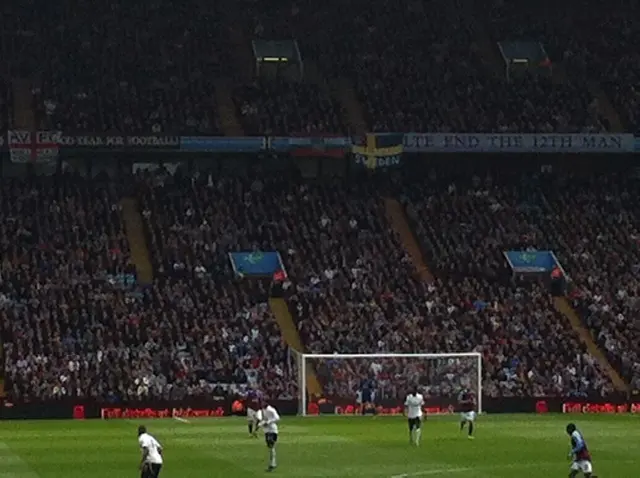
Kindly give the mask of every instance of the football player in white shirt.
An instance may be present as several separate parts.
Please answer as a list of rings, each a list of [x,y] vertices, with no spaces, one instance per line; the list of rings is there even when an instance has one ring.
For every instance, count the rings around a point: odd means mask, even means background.
[[[139,426],[138,431],[138,442],[142,452],[142,458],[140,464],[141,478],[158,478],[163,464],[162,447],[158,441],[152,436],[148,434],[145,426]]]
[[[269,465],[267,469],[268,472],[274,471],[277,466],[276,455],[276,451],[275,447],[278,440],[278,424],[280,417],[277,411],[274,407],[263,402],[262,407],[262,420],[260,425],[264,430],[266,444],[269,450]]]
[[[417,446],[420,444],[421,432],[421,426],[423,415],[424,398],[418,391],[416,386],[411,394],[407,395],[405,402],[405,414],[408,418],[408,422],[410,438],[410,444]]]

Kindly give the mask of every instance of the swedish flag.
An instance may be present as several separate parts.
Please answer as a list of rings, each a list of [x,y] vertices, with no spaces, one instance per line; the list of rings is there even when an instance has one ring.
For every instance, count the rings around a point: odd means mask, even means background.
[[[397,133],[385,133],[381,134],[374,133],[367,134],[363,141],[353,145],[352,150],[358,163],[369,169],[374,169],[399,165],[403,151],[403,141],[404,135]]]

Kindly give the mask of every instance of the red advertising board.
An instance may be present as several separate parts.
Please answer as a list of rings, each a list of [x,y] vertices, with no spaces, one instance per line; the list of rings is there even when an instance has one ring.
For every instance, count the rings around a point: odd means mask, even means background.
[[[349,404],[347,405],[337,405],[333,408],[335,415],[361,415],[361,406],[356,404]],[[404,412],[404,406],[375,406],[375,415],[391,415],[389,416],[402,415]],[[453,414],[455,411],[453,406],[426,406],[423,410],[426,415],[446,415]]]
[[[108,419],[157,418],[184,418],[221,417],[226,415],[224,407],[196,409],[198,408],[149,408],[109,407],[111,408],[102,408],[100,414],[102,419]]]
[[[564,402],[562,405],[562,413],[598,414],[615,414],[636,413],[640,413],[640,403],[620,403],[602,402],[576,401],[574,402]]]

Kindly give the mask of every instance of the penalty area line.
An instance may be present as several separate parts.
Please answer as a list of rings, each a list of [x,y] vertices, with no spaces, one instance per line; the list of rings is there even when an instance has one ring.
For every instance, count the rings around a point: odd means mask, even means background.
[[[407,478],[424,476],[433,475],[440,475],[466,472],[473,470],[470,468],[442,468],[436,469],[422,471],[418,472],[401,474],[393,475],[389,478]]]
[[[173,419],[182,423],[190,423],[190,421],[184,418],[176,416],[174,416]]]
[[[505,465],[484,466],[480,466],[472,468],[436,468],[419,472],[391,475],[390,478],[409,478],[433,475],[442,475],[460,473],[468,471],[486,471],[504,469],[520,469],[544,467],[558,467],[562,462],[559,461],[555,462],[522,463],[505,464]],[[637,463],[637,460],[607,460],[618,464],[627,463]]]

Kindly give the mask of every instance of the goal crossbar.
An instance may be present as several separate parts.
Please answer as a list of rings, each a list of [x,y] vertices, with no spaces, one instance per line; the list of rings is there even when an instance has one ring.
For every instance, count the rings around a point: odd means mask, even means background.
[[[472,357],[481,358],[482,354],[477,352],[468,352],[466,353],[445,353],[439,354],[435,353],[425,354],[395,353],[355,354],[300,354],[302,358],[334,359],[338,359],[342,358],[347,359],[356,359],[360,358],[364,359],[369,358],[440,358],[444,359],[449,358],[453,358]]]
[[[457,359],[464,358],[471,359],[475,362],[476,368],[476,373],[474,378],[477,382],[477,409],[479,413],[482,412],[482,354],[478,352],[444,353],[426,353],[422,354],[402,353],[384,353],[362,354],[304,354],[295,352],[299,360],[299,374],[300,414],[307,415],[307,361],[311,359],[329,360],[370,359]]]

